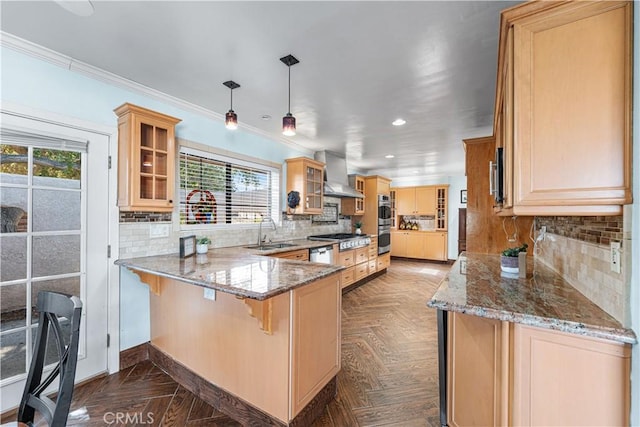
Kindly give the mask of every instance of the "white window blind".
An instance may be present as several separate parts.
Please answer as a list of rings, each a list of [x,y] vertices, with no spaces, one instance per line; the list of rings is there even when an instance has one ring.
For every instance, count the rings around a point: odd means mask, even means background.
[[[279,170],[269,166],[182,147],[180,151],[180,223],[184,226],[244,224],[258,223],[263,217],[270,217],[277,221],[279,208]]]

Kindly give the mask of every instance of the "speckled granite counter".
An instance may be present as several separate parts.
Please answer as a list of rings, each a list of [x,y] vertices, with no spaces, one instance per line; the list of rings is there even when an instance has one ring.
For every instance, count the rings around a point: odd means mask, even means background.
[[[635,334],[631,329],[623,327],[620,323],[584,296],[552,270],[539,262],[528,262],[528,273],[526,279],[501,277],[500,256],[469,253],[464,253],[453,265],[451,270],[427,305],[433,308],[528,325],[633,344],[637,342]]]
[[[322,246],[326,246],[328,242],[305,240],[286,241],[296,246],[266,250],[249,249],[242,247],[236,247],[212,249],[206,254],[182,259],[176,254],[154,256],[116,260],[116,264],[127,268],[174,279],[191,284],[214,289],[218,291],[257,300],[264,300],[290,290],[310,283],[343,269],[343,266],[321,264],[276,258],[267,256],[277,253]]]

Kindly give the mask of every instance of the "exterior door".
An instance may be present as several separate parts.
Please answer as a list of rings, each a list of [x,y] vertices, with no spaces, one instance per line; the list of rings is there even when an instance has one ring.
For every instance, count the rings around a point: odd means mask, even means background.
[[[108,169],[109,136],[29,118],[3,113],[0,134],[1,161],[0,168],[0,203],[2,210],[2,226],[0,234],[1,269],[0,276],[0,347],[2,412],[19,404],[30,363],[38,317],[35,307],[38,290],[52,290],[80,296],[83,303],[80,344],[76,382],[107,370],[107,305],[108,297],[109,188]],[[55,362],[57,353],[48,351],[48,361]]]

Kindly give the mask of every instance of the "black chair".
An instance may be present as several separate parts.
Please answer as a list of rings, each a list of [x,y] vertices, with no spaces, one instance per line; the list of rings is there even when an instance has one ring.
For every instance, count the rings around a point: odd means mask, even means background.
[[[82,303],[78,297],[50,291],[40,291],[37,298],[37,310],[39,314],[39,323],[34,348],[34,352],[18,414],[18,421],[30,425],[34,422],[35,411],[38,411],[51,427],[66,426],[73,393],[78,351]],[[47,342],[57,348],[58,362],[51,373],[42,381],[42,375],[47,353],[52,354],[52,348],[47,352]],[[56,402],[41,394],[58,376],[60,376]],[[65,324],[64,333],[59,318],[64,319]]]

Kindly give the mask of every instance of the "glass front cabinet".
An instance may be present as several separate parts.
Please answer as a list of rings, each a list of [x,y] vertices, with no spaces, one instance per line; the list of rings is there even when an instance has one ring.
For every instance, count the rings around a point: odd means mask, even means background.
[[[299,203],[296,207],[288,206],[287,211],[290,214],[323,214],[323,183],[324,163],[316,161],[312,159],[303,157],[286,159],[287,169],[287,183],[286,190],[287,194],[293,191],[299,192]]]
[[[159,212],[172,211],[174,200],[175,160],[175,125],[182,120],[173,117],[127,103],[114,110],[118,117],[118,207],[124,211],[148,211]]]

